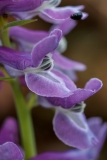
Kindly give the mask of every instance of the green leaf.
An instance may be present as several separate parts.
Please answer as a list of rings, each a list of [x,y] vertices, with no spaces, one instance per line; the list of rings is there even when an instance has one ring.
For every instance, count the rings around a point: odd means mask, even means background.
[[[3,78],[5,77],[0,77],[0,81],[3,81],[8,80],[6,81],[13,79],[12,77],[7,77]]]
[[[37,21],[37,19],[33,19],[29,20],[24,20],[14,21],[7,24],[2,28],[5,29],[6,29],[13,26],[19,26],[31,23]]]

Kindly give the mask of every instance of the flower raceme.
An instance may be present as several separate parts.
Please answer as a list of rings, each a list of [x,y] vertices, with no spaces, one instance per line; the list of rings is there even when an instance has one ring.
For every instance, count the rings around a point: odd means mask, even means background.
[[[60,4],[61,0],[27,0],[0,0],[0,14],[3,15],[8,14],[12,15],[18,19],[30,19],[35,16],[38,15],[43,19],[46,21],[53,23],[60,23],[69,18],[71,19],[71,18],[75,20],[87,18],[88,14],[83,12],[83,13],[80,11],[84,9],[84,6],[80,6],[74,7],[70,6],[64,7],[55,7],[58,6]]]

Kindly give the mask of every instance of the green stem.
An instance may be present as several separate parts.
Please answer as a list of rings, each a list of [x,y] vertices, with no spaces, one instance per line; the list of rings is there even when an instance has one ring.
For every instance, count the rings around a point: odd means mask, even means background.
[[[24,148],[26,159],[30,158],[36,155],[36,151],[35,140],[34,132],[32,122],[30,111],[27,109],[27,105],[25,101],[19,84],[18,79],[14,79],[10,81],[11,86],[13,91],[14,98],[16,106],[16,109],[18,117],[20,128],[22,143]],[[2,41],[3,46],[5,46],[11,48],[10,40],[8,34],[8,30],[4,30],[3,32],[3,27],[6,23],[2,16],[0,16],[0,33]]]
[[[8,33],[8,29],[3,29],[3,27],[6,23],[4,20],[2,16],[0,16],[0,30],[1,38],[3,46],[10,47],[11,49],[11,46]]]
[[[26,154],[26,157],[27,159],[32,157],[36,155],[36,150],[34,135],[33,129],[32,122],[29,110],[27,108],[27,104],[26,104],[24,99],[22,93],[20,86],[17,79],[16,79],[12,81],[11,80],[11,84],[13,91],[14,98],[16,106],[17,114],[19,119],[20,129],[23,146]]]

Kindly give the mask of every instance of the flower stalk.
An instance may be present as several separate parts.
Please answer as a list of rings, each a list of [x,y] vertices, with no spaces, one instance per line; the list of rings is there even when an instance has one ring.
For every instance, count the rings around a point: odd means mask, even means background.
[[[10,81],[10,83],[12,88],[14,99],[16,105],[16,109],[19,122],[20,128],[21,137],[22,143],[25,153],[25,158],[27,159],[32,157],[36,155],[36,150],[35,139],[33,127],[32,122],[30,111],[28,110],[27,105],[24,99],[21,89],[20,85],[17,78],[16,78]],[[3,46],[5,46],[11,48],[11,46],[8,34],[8,29],[3,30],[3,26],[7,23],[6,22],[3,18],[4,17],[0,16],[0,33],[2,41]]]

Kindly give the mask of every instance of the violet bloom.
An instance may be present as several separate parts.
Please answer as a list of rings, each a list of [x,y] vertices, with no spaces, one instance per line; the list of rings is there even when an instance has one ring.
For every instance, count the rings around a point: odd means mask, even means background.
[[[0,146],[0,160],[24,160],[24,157],[17,145],[11,142],[7,142],[1,145]]]
[[[87,18],[87,13],[82,13],[81,10],[84,9],[84,6],[70,7],[72,6],[64,7],[60,7],[56,8],[56,6],[58,6],[61,1],[61,0],[27,0],[17,0],[19,1],[11,0],[0,0],[0,14],[9,14],[14,16],[19,19],[30,19],[35,16],[37,15],[44,19],[46,21],[54,23],[60,23],[67,19],[71,17],[73,20],[78,19],[77,17],[79,17],[79,19],[84,19],[86,16]]]
[[[72,90],[76,89],[74,84],[67,76],[56,70],[52,70],[53,66],[53,61],[51,57],[52,54],[54,54],[54,50],[58,47],[58,44],[61,38],[61,31],[57,29],[52,32],[46,37],[37,43],[32,50],[32,52],[30,53],[16,51],[5,47],[0,47],[0,62],[5,65],[5,67],[10,75],[13,76],[18,76],[25,75],[25,80],[28,87],[31,91],[39,95],[43,96],[62,97],[66,97],[70,95]]]
[[[13,118],[7,118],[4,122],[0,130],[0,145],[7,142],[12,142],[18,144],[19,140],[18,139],[18,126],[17,121]]]
[[[36,43],[37,43],[44,38],[49,35],[49,32],[43,31],[34,31],[26,29],[22,27],[11,27],[9,32],[10,34],[10,36],[18,45],[19,50],[27,52],[31,52],[32,49]],[[65,57],[60,54],[62,52],[66,49],[66,41],[64,37],[62,37],[57,48],[52,56],[52,57],[54,61],[54,68],[56,68],[69,76],[72,80],[76,80],[76,76],[75,71],[84,71],[86,68],[87,67],[83,64],[82,63],[71,60]],[[68,30],[73,29],[73,28],[75,24],[75,20],[74,23],[70,23],[72,22],[68,20],[65,23],[67,22],[67,24],[63,26],[63,24],[56,26],[56,28],[61,29],[63,32],[63,34],[67,33]]]
[[[7,118],[3,124],[0,130],[0,160],[24,160],[22,152],[23,152],[21,148],[15,145],[18,144],[18,128],[16,120],[13,118]]]
[[[90,118],[88,121],[88,126],[89,124],[91,131],[92,129],[93,134],[95,134],[99,142],[96,146],[89,148],[91,149],[83,150],[79,150],[75,149],[74,151],[74,149],[64,152],[49,152],[43,153],[39,155],[36,157],[29,159],[32,160],[46,160],[44,159],[49,160],[97,160],[98,157],[103,146],[104,142],[106,138],[107,130],[107,124],[102,124],[102,120],[99,118],[97,118],[93,117],[95,118]]]
[[[53,119],[53,128],[56,135],[61,141],[70,146],[72,146],[81,149],[86,149],[91,147],[97,143],[97,141],[95,137],[88,127],[86,119],[84,114],[83,113],[85,106],[84,102],[83,101],[94,94],[102,87],[102,83],[99,79],[95,78],[93,78],[87,82],[84,89],[76,88],[75,89],[69,97],[62,98],[48,97],[38,97],[39,102],[43,107],[48,108],[54,108],[56,112],[55,111],[55,115]]]

